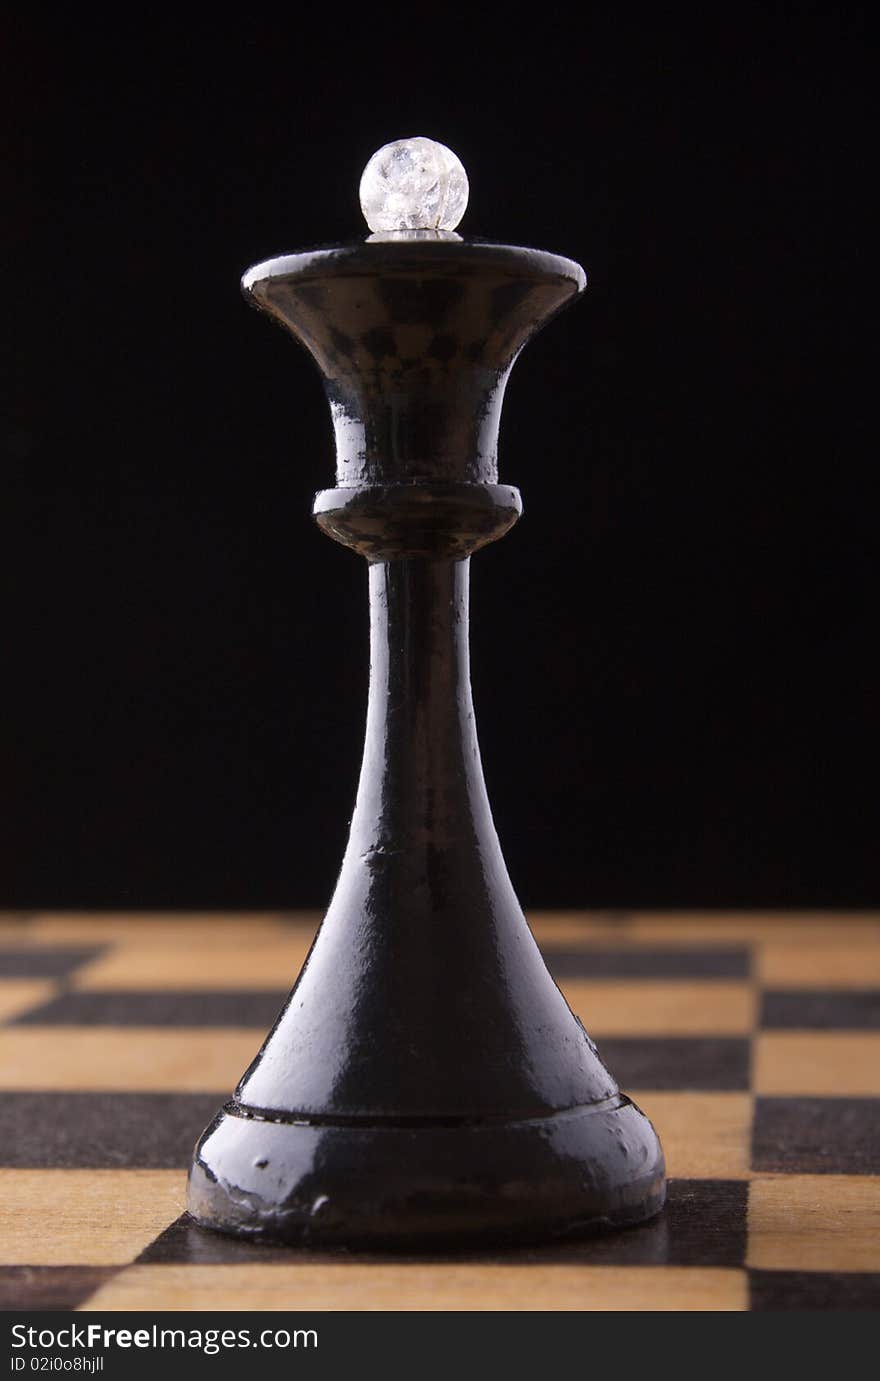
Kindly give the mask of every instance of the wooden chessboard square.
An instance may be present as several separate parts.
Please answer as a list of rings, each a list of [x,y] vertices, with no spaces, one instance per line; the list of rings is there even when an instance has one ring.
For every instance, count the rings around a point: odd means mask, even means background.
[[[115,1274],[117,1267],[69,1266],[36,1266],[30,1265],[0,1266],[0,1310],[9,1312],[56,1311],[73,1311]]]
[[[3,946],[0,950],[0,973],[5,978],[67,978],[102,954],[104,946],[97,945],[24,945],[19,942],[15,945]]]
[[[660,1092],[652,1090],[631,1090],[632,1098],[651,1120],[659,1135],[664,1150],[668,1176],[679,1179],[746,1179],[750,1173],[750,1143],[752,1120],[752,1097],[746,1093]]]
[[[312,939],[309,931],[291,928],[252,933],[225,929],[212,938],[191,933],[181,926],[178,942],[161,945],[150,939],[124,939],[102,955],[78,969],[73,980],[76,987],[84,989],[186,991],[201,989],[212,991],[267,989],[274,992],[289,988],[305,961]]]
[[[842,1098],[757,1098],[755,1106],[751,1160],[752,1171],[760,1173],[871,1175],[880,1172],[880,1099]]]
[[[772,1271],[749,1270],[750,1309],[755,1312],[775,1312],[789,1310],[804,1314],[816,1311],[877,1311],[880,1307],[880,1273]]]
[[[50,992],[27,1006],[19,1003],[13,1021],[17,1025],[92,1027],[178,1027],[253,1028],[256,1049],[282,1009],[289,990],[231,990],[213,991],[205,989],[137,990],[67,989],[57,994],[50,985]],[[0,1016],[2,1012],[3,988],[0,984]]]
[[[600,1038],[597,1043],[600,1055],[622,1088],[679,1091],[747,1091],[750,1087],[751,1046],[747,1038],[722,1036],[664,1037]]]
[[[844,1272],[880,1272],[880,1176],[844,1176],[832,1175],[756,1175],[749,1184],[747,1265],[760,1269]]]
[[[289,933],[313,935],[320,920],[319,912],[302,910],[290,913],[266,911],[225,910],[220,912],[200,911],[111,911],[100,913],[66,910],[62,911],[41,911],[28,916],[19,932],[26,934],[28,943],[63,947],[70,941],[95,945],[125,943],[151,946],[170,951],[181,945],[191,946],[241,942],[243,935],[256,942],[265,938],[280,938]],[[0,934],[5,923],[0,919]]]
[[[750,983],[722,980],[693,982],[685,980],[619,980],[589,981],[576,979],[562,982],[561,988],[573,1010],[593,1037],[647,1035],[661,1037],[698,1035],[741,1036],[751,1033],[755,1018],[755,993]]]
[[[751,970],[751,956],[747,946],[723,946],[704,948],[686,948],[679,946],[652,947],[644,944],[631,944],[625,947],[600,946],[592,943],[578,946],[543,945],[542,952],[549,969],[557,981],[643,978],[653,980],[749,979]]]
[[[704,946],[712,944],[752,944],[759,952],[767,945],[804,953],[820,950],[830,953],[852,946],[872,948],[880,944],[880,911],[862,911],[850,913],[835,911],[695,911],[683,912],[653,910],[624,913],[623,928],[628,937],[641,942],[663,941]],[[582,913],[568,913],[566,918],[570,926]],[[541,913],[552,921],[554,913]]]
[[[112,1038],[107,1028],[67,1026],[36,1027],[12,1026],[5,1028],[0,1049],[0,1090],[35,1090],[215,1092],[228,1095],[254,1057],[262,1040],[253,1029],[223,1028],[112,1028]]]
[[[12,1168],[178,1169],[186,1171],[195,1141],[224,1100],[215,1093],[156,1093],[55,1091],[37,1092],[7,1092],[0,1100],[0,1165]]]
[[[501,1311],[508,1312],[581,1311],[591,1312],[740,1311],[748,1309],[748,1282],[745,1270],[731,1268],[567,1265],[561,1264],[429,1262],[402,1266],[391,1260],[360,1263],[349,1261],[317,1266],[311,1263],[234,1265],[137,1265],[111,1279],[79,1308],[103,1313],[136,1310],[333,1311]]]
[[[834,1031],[759,1031],[754,1040],[754,1088],[757,1095],[801,1097],[880,1097],[880,1033]]]
[[[102,1266],[128,1263],[182,1210],[186,1179],[178,1171],[127,1170],[0,1169],[0,1236],[6,1265],[49,1266]]]
[[[880,990],[832,989],[817,990],[776,989],[763,991],[759,1023],[762,1029],[793,1030],[839,1030],[860,1031],[880,1030]]]
[[[768,938],[757,947],[755,964],[759,981],[767,989],[823,990],[834,989],[840,990],[880,988],[880,925],[863,922],[860,927],[847,926],[844,930],[832,922],[823,931],[806,942],[795,943],[778,938]]]

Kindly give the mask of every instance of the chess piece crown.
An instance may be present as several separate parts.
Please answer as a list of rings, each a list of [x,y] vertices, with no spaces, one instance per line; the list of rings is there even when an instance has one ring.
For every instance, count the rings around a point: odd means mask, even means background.
[[[457,158],[441,145],[418,137],[384,147],[367,164],[360,193],[372,234],[360,242],[271,259],[247,271],[244,294],[303,343],[322,371],[335,434],[338,482],[315,497],[314,518],[328,535],[365,556],[369,564],[371,643],[366,743],[349,839],[333,898],[299,978],[262,1049],[197,1145],[190,1176],[189,1211],[205,1227],[294,1243],[403,1245],[557,1237],[649,1217],[662,1207],[665,1189],[662,1152],[651,1124],[619,1089],[545,967],[510,882],[491,814],[480,761],[469,676],[468,601],[470,554],[506,533],[522,512],[518,490],[499,482],[497,452],[501,405],[511,366],[530,337],[585,288],[585,274],[576,262],[542,251],[461,238],[455,231],[467,199],[467,179]]]

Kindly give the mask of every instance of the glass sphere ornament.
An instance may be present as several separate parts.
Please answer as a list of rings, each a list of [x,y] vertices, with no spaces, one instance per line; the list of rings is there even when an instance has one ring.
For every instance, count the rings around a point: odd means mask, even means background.
[[[395,141],[380,148],[369,160],[362,175],[359,191],[361,208],[371,231],[382,233],[402,231],[453,231],[462,219],[467,205],[469,189],[466,172],[458,157],[443,144],[421,135]]]

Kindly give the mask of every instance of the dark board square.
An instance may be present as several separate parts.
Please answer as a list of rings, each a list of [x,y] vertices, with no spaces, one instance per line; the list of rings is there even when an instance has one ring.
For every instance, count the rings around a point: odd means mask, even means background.
[[[761,1027],[769,1029],[782,1029],[873,1030],[880,1029],[880,990],[842,991],[806,991],[768,990],[763,993],[760,1020]]]
[[[197,1138],[222,1101],[216,1094],[145,1093],[11,1092],[0,1098],[0,1164],[6,1167],[75,1168],[187,1168]]]
[[[18,947],[14,949],[0,949],[0,977],[7,978],[32,977],[59,978],[67,976],[82,965],[94,959],[106,949],[104,945],[93,946],[39,947]]]
[[[73,990],[59,995],[43,1005],[29,1009],[14,1019],[13,1025],[53,1025],[100,1026],[253,1027],[261,1033],[273,1025],[287,996],[287,991],[154,991],[119,992]]]
[[[553,1260],[570,1264],[627,1266],[646,1265],[675,1265],[733,1267],[744,1264],[747,1239],[747,1182],[741,1181],[705,1180],[669,1180],[666,1209],[648,1223],[623,1231],[612,1232],[560,1247],[535,1248],[529,1259],[533,1263]]]
[[[750,974],[750,951],[745,947],[690,949],[651,949],[632,947],[613,949],[594,947],[555,947],[549,944],[541,946],[546,963],[556,980],[614,978],[674,979],[678,978],[721,979],[749,978]]]
[[[635,1037],[604,1039],[599,1044],[600,1054],[622,1089],[701,1091],[742,1091],[750,1088],[750,1042],[747,1038],[727,1037],[696,1037],[668,1038]]]
[[[805,1310],[880,1310],[880,1273],[845,1273],[765,1271],[749,1270],[751,1311]]]
[[[748,1185],[746,1181],[702,1180],[669,1180],[666,1214],[669,1234],[668,1263],[676,1265],[739,1266],[744,1264],[747,1244],[747,1217]]]
[[[752,1169],[757,1172],[854,1174],[876,1174],[880,1169],[880,1099],[862,1098],[781,1098],[759,1097],[756,1102],[753,1126]]]
[[[610,1232],[567,1243],[503,1249],[436,1252],[419,1255],[394,1252],[395,1262],[456,1259],[483,1263],[501,1261],[526,1267],[541,1263],[625,1265],[663,1265],[742,1266],[745,1256],[747,1185],[741,1181],[673,1181],[669,1183],[667,1206],[664,1211],[649,1223],[622,1231]],[[253,1243],[201,1229],[183,1214],[141,1253],[137,1264],[289,1264],[292,1259],[314,1263],[345,1260],[364,1263],[389,1259],[379,1252],[352,1252],[344,1249],[316,1252],[274,1244]]]
[[[151,1243],[145,1248],[134,1263],[139,1265],[176,1264],[197,1265],[250,1264],[290,1264],[292,1260],[298,1261],[319,1259],[316,1254],[284,1245],[255,1242],[203,1229],[191,1220],[186,1213],[173,1222]],[[336,1259],[337,1254],[327,1252],[326,1259]]]
[[[72,1311],[87,1300],[94,1292],[118,1271],[116,1267],[50,1266],[0,1266],[0,1311]]]

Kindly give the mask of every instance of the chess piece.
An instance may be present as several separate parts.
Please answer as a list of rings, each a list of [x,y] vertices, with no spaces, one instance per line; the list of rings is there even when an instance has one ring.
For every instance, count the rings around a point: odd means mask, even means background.
[[[322,371],[335,429],[338,485],[317,494],[313,513],[322,530],[369,561],[371,652],[366,743],[350,837],[332,903],[281,1016],[229,1102],[202,1135],[190,1174],[189,1212],[204,1227],[303,1244],[406,1245],[554,1238],[649,1218],[662,1207],[665,1191],[663,1155],[650,1122],[620,1091],[550,976],[513,892],[492,821],[476,739],[468,660],[469,555],[507,532],[522,511],[518,490],[498,482],[496,452],[501,401],[512,362],[529,338],[586,286],[583,270],[567,259],[535,250],[461,239],[454,231],[468,192],[463,169],[448,149],[415,139],[381,149],[363,175],[362,201],[374,234],[362,242],[272,259],[245,274],[244,293],[306,345]]]

